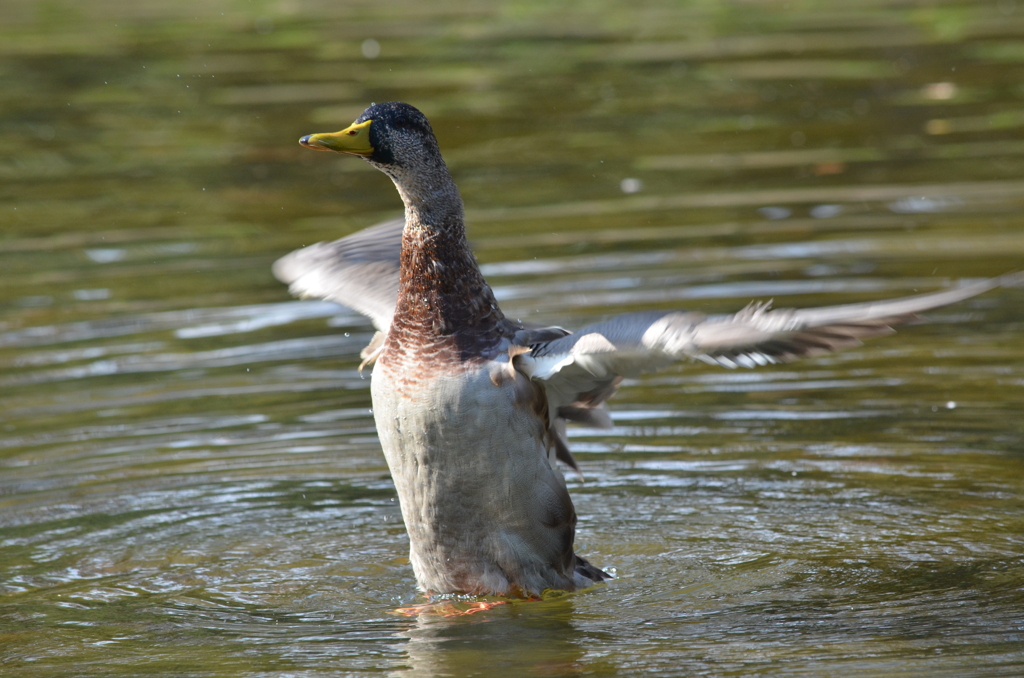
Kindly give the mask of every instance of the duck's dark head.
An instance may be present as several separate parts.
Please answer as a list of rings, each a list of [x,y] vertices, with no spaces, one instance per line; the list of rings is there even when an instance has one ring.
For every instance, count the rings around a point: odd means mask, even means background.
[[[434,165],[439,162],[443,165],[436,139],[427,118],[415,107],[401,102],[390,102],[370,105],[352,125],[338,132],[313,134],[302,137],[298,143],[308,148],[360,156],[389,174],[399,171],[410,169],[423,164]]]

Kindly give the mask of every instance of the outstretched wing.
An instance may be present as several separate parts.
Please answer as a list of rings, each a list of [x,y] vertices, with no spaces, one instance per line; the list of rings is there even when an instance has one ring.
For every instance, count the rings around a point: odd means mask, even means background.
[[[391,322],[398,294],[401,245],[404,217],[377,224],[333,242],[321,242],[293,252],[275,262],[272,269],[275,276],[288,285],[291,294],[304,298],[312,297],[326,299],[345,306],[369,317],[376,328],[385,334]]]
[[[518,358],[523,372],[544,383],[553,408],[599,407],[621,379],[657,369],[686,358],[734,368],[785,362],[859,345],[863,339],[894,332],[892,327],[917,319],[920,312],[958,302],[1020,279],[1020,274],[1014,274],[945,291],[884,301],[805,309],[771,309],[769,304],[752,303],[737,314],[708,316],[694,312],[647,312],[627,314],[584,328],[577,333],[532,345],[530,353]]]

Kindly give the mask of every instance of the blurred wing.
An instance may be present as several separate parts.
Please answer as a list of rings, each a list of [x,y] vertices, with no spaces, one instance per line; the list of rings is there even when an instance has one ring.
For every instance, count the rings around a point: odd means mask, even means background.
[[[293,252],[275,262],[272,269],[276,278],[289,285],[290,293],[301,298],[321,298],[335,302],[369,317],[377,329],[386,333],[393,315],[398,294],[401,245],[405,217],[378,224],[332,242],[321,242]]]
[[[1019,279],[1020,273],[941,292],[883,301],[807,309],[770,309],[770,303],[752,303],[737,314],[712,316],[691,312],[654,312],[625,314],[585,328],[576,333],[532,346],[530,354],[522,358],[523,370],[534,379],[545,380],[550,402],[555,406],[578,406],[581,396],[594,402],[590,394],[610,395],[619,380],[663,367],[686,357],[731,368],[757,366],[791,361],[859,345],[863,339],[893,332],[892,327],[917,319],[917,313],[958,302]]]

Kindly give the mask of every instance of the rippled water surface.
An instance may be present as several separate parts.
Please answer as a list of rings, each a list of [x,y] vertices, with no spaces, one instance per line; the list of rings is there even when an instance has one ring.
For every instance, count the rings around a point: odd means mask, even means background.
[[[408,100],[428,114],[466,201],[475,250],[508,316],[573,328],[613,313],[654,307],[733,311],[755,298],[801,307],[903,295],[1024,268],[1024,5],[1000,2],[798,2],[462,3],[263,1],[42,2],[5,0],[0,11],[0,656],[3,676],[931,675],[1021,676],[1024,666],[1024,288],[1003,289],[929,315],[929,322],[835,356],[752,371],[686,365],[625,384],[613,402],[614,430],[570,432],[586,480],[568,479],[581,518],[577,549],[619,578],[591,590],[457,617],[395,615],[396,608],[420,602],[407,559],[407,541],[370,412],[369,377],[356,369],[372,327],[355,314],[327,303],[293,300],[269,272],[274,259],[302,245],[337,237],[398,213],[401,205],[389,180],[356,159],[309,153],[295,143],[303,133],[341,129],[371,101]]]

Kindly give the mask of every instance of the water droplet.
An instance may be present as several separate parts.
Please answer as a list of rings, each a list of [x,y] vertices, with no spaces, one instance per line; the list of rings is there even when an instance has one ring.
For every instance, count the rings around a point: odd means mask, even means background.
[[[622,192],[629,194],[640,192],[643,188],[643,183],[640,179],[634,178],[625,178],[620,183],[620,188]]]
[[[784,219],[790,216],[793,212],[789,208],[778,206],[766,206],[757,209],[758,213],[765,218],[773,220]]]
[[[375,59],[381,54],[381,47],[378,41],[372,38],[367,38],[361,45],[361,52],[366,59]]]
[[[810,215],[815,218],[829,218],[837,216],[842,213],[843,209],[842,205],[830,204],[824,204],[822,205],[817,205],[810,210]]]

